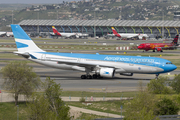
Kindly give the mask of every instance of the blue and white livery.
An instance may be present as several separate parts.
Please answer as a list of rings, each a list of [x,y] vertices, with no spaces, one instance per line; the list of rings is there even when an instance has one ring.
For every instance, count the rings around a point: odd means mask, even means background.
[[[134,72],[135,73],[154,74],[159,75],[160,73],[164,73],[172,71],[178,68],[169,61],[164,59],[153,57],[128,56],[116,55],[108,55],[90,54],[68,53],[58,53],[48,52],[44,51],[37,46],[24,31],[19,25],[11,25],[15,40],[18,51],[14,53],[22,56],[27,59],[35,62],[41,64],[51,67],[58,68],[58,69],[75,70],[86,72],[86,75],[82,75],[81,77],[82,79],[89,78],[89,79],[94,78],[107,77],[111,78],[114,77],[115,73],[122,75],[132,76]],[[93,76],[90,75],[90,73],[93,73]]]

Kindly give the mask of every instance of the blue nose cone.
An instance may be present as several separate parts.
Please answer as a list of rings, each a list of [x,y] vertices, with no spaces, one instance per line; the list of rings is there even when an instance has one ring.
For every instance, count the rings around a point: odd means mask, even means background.
[[[172,68],[171,72],[172,71],[178,68],[176,67],[178,66],[172,65],[171,70]]]
[[[164,70],[167,72],[174,71],[172,70],[178,69],[176,68],[178,67],[173,64],[169,65],[168,64]]]

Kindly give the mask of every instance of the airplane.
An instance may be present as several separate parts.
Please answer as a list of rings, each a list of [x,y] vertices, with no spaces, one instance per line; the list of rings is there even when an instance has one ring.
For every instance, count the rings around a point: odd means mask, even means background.
[[[148,38],[146,37],[150,37],[146,34],[142,34],[128,33],[117,33],[117,32],[114,27],[111,27],[114,35],[117,37],[122,38],[127,38],[128,39],[138,37],[139,39],[143,39],[143,37]]]
[[[61,53],[47,52],[39,48],[31,39],[19,25],[14,25],[12,24],[11,26],[14,36],[15,41],[17,48],[18,51],[15,51],[14,54],[19,55],[31,61],[47,66],[60,69],[69,70],[75,70],[84,72],[87,74],[81,75],[81,79],[90,79],[94,78],[94,79],[103,77],[112,78],[117,74],[128,76],[133,76],[134,73],[149,74],[154,74],[157,76],[162,73],[165,73],[170,72],[176,69],[177,67],[170,61],[165,59],[153,57],[130,56],[116,55],[101,55],[97,53],[95,54],[91,54],[69,53]],[[90,74],[93,73],[93,75]]]
[[[90,34],[80,33],[76,33],[76,38],[86,38],[87,39],[89,35]]]
[[[76,38],[76,33],[62,33],[58,32],[56,28],[53,26],[52,25],[53,33],[55,34],[51,34],[57,36],[55,37],[62,36],[60,37],[71,38],[69,39],[73,38]]]
[[[143,52],[146,51],[153,50],[153,52],[157,51],[158,52],[163,52],[163,49],[175,49],[179,44],[178,43],[179,35],[176,35],[174,39],[171,43],[143,43],[138,46],[138,49],[143,50]]]
[[[6,32],[0,32],[0,37],[2,37],[6,36]]]

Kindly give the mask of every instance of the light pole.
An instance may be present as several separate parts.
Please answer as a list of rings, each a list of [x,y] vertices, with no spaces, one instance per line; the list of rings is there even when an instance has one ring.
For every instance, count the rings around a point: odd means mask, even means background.
[[[57,21],[58,19],[58,9],[57,11]]]
[[[162,18],[163,22],[162,31],[162,40],[164,37],[164,12],[162,8]]]
[[[96,36],[96,28],[95,21],[96,23],[95,19],[96,21],[95,14],[95,10],[94,12],[94,39]]]
[[[13,9],[12,11],[12,25],[13,23]]]
[[[39,33],[39,12],[38,10],[37,15],[38,24],[37,27],[37,33]]]

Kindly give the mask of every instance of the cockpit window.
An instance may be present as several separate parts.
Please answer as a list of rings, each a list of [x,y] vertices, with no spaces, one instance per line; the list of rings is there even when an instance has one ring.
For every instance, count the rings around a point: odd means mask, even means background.
[[[166,62],[166,64],[173,64],[170,62]]]

